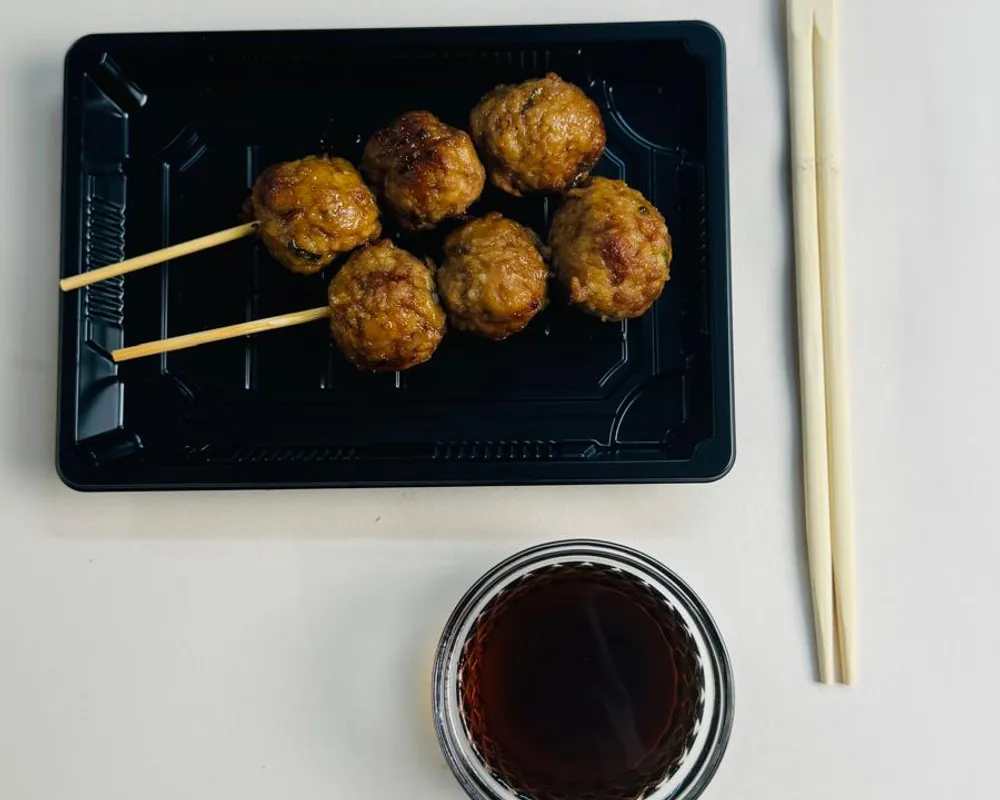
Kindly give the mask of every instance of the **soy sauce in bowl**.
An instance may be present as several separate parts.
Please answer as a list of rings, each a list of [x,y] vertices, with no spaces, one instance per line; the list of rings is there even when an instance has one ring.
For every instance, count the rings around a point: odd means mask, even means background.
[[[439,739],[451,767],[471,797],[484,800],[519,797],[534,800],[613,800],[638,797],[693,798],[706,786],[725,748],[732,714],[732,686],[728,659],[713,623],[695,596],[670,571],[640,553],[606,543],[577,541],[534,548],[495,567],[464,597],[443,636],[435,671],[435,708]]]

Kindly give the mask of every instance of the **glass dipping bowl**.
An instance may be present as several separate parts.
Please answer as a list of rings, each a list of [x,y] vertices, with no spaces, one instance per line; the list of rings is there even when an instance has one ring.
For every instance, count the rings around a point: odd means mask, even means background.
[[[466,648],[480,621],[517,586],[532,578],[565,568],[591,570],[596,574],[613,575],[656,599],[658,613],[669,615],[686,645],[698,676],[690,690],[694,697],[688,708],[693,722],[676,736],[683,750],[651,778],[639,785],[625,783],[620,793],[578,791],[578,796],[612,800],[647,798],[651,800],[692,800],[700,795],[713,777],[726,749],[733,721],[734,687],[730,661],[717,627],[703,603],[686,584],[662,564],[635,549],[604,541],[574,539],[536,546],[520,552],[493,567],[471,587],[458,604],[445,626],[435,657],[432,682],[434,722],[439,743],[446,760],[459,783],[472,800],[536,800],[532,790],[514,785],[499,769],[491,767],[473,738],[463,709],[462,678]],[[545,797],[560,797],[543,791]]]

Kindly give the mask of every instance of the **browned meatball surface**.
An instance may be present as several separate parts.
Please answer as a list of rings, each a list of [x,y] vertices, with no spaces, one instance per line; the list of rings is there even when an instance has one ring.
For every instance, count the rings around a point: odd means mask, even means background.
[[[403,226],[412,229],[425,229],[433,227],[443,219],[462,215],[479,197],[485,185],[485,170],[467,133],[444,123],[428,111],[413,111],[404,114],[373,135],[366,145],[362,160],[362,171]]]
[[[516,196],[529,192],[560,192],[584,178],[601,157],[606,143],[606,133],[598,107],[582,90],[552,72],[544,77],[515,85],[501,85],[485,96],[471,112],[472,136],[486,163],[491,181],[499,188]]]
[[[668,278],[672,254],[671,239],[663,216],[644,196],[621,181],[593,177],[583,186],[570,191],[564,203],[554,216],[549,237],[553,264],[559,280],[569,289],[571,302],[608,322],[637,317],[645,313],[660,295]]]
[[[407,369],[430,359],[443,338],[446,324],[445,314],[436,298],[433,269],[406,251],[396,247],[387,239],[353,253],[329,286],[329,302],[331,309],[331,333],[339,349],[359,369],[382,372]]]
[[[548,270],[542,255],[543,248],[539,238],[533,231],[493,211],[484,218],[472,220],[449,235],[444,244],[444,261],[437,274],[437,284],[450,320],[455,327],[495,340],[501,340],[523,329],[547,303],[547,286]]]
[[[261,174],[253,186],[251,202],[261,238],[274,258],[293,272],[308,274],[316,273],[330,264],[337,255],[377,238],[381,231],[376,200],[357,170],[345,159],[320,156],[308,157],[271,166]]]

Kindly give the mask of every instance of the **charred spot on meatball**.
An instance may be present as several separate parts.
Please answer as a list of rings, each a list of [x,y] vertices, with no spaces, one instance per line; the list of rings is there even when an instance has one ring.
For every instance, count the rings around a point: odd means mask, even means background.
[[[484,218],[472,220],[450,234],[444,244],[444,261],[436,276],[442,302],[454,327],[494,340],[501,340],[522,330],[547,303],[547,286],[548,270],[543,255],[546,250],[535,232],[493,211]]]
[[[571,302],[606,321],[616,321],[642,316],[659,297],[669,277],[672,258],[672,242],[663,216],[642,194],[618,180],[592,178],[582,186],[571,190],[553,219],[549,237],[553,263],[558,279],[568,290]]]
[[[357,170],[347,160],[322,156],[309,156],[302,159],[271,166],[260,175],[254,185],[250,200],[254,216],[259,224],[258,233],[272,256],[291,271],[303,274],[316,273],[330,264],[336,256],[377,238],[381,231],[376,201]]]
[[[444,336],[446,325],[445,313],[439,304],[435,289],[433,267],[386,239],[353,253],[330,284],[329,293],[331,335],[339,349],[349,361],[361,370],[380,372],[409,369],[430,359]]]
[[[412,111],[400,116],[388,126],[376,132],[367,143],[362,158],[362,171],[403,227],[416,230],[432,228],[446,218],[462,216],[479,197],[485,185],[485,171],[468,134],[443,122],[428,111]]]
[[[520,84],[498,86],[481,100],[471,113],[472,137],[486,164],[491,182],[502,190],[516,196],[533,192],[561,192],[584,179],[603,154],[606,142],[606,132],[598,107],[580,88],[552,73]]]

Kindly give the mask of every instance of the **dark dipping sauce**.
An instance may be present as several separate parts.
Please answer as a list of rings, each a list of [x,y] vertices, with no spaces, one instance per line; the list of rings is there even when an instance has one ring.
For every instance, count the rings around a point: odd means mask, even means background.
[[[561,800],[583,794],[591,798],[632,798],[661,783],[676,770],[689,746],[700,710],[703,675],[689,631],[663,597],[636,577],[613,568],[581,564],[554,567],[531,574],[503,594],[478,617],[464,649],[460,689],[462,711],[472,740],[488,768],[509,787],[536,800]]]

